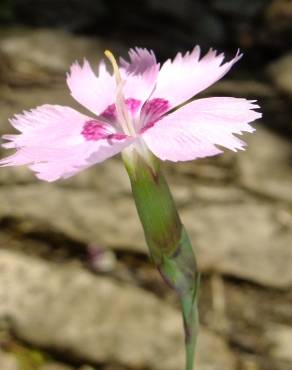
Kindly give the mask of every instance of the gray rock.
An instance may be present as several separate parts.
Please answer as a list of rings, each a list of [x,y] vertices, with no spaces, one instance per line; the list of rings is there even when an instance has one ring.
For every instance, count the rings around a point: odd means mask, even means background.
[[[9,353],[4,351],[0,350],[0,369],[7,370],[21,370],[21,369],[17,360],[16,357]]]
[[[68,71],[68,67],[77,59],[82,61],[84,57],[97,62],[106,46],[99,40],[82,37],[73,37],[66,32],[46,29],[37,29],[33,30],[29,29],[13,29],[6,32],[2,32],[1,36],[0,47],[1,52],[11,61],[11,67],[14,71],[23,76],[28,78],[30,76],[34,77],[39,76],[39,82],[48,82],[45,78],[47,73],[54,79],[60,77],[64,78],[64,74]]]
[[[209,204],[225,204],[225,205],[244,202],[248,197],[245,191],[233,185],[204,185],[196,183],[188,185],[192,190],[189,200],[191,196],[196,204],[196,200],[202,202]],[[196,207],[194,205],[194,212]]]
[[[54,362],[49,362],[41,367],[40,370],[74,370],[73,368],[66,365]]]
[[[292,336],[292,331],[291,327],[287,325],[277,324],[272,324],[267,327],[266,335],[269,340],[271,344],[271,353],[272,357],[285,361],[289,361],[292,365],[292,354],[291,350]]]
[[[2,187],[1,194],[5,201],[0,203],[0,218],[7,217],[20,220],[19,228],[21,232],[42,231],[47,233],[54,232],[60,233],[72,239],[87,243],[99,244],[103,246],[133,250],[146,250],[142,231],[132,199],[127,196],[114,198],[104,191],[100,192],[95,189],[90,190],[62,187],[55,184],[47,184],[42,182],[24,187],[23,185]]]
[[[197,253],[200,268],[204,271],[216,271],[224,274],[231,275],[269,286],[280,288],[289,288],[292,284],[292,272],[291,268],[292,260],[292,225],[283,227],[278,219],[282,212],[288,212],[287,216],[292,218],[292,213],[281,207],[277,207],[253,200],[249,202],[218,205],[206,205],[182,211],[183,219],[192,239],[194,247]]]
[[[94,276],[84,269],[71,264],[61,266],[3,250],[0,253],[0,278],[2,282],[0,289],[0,316],[7,319],[17,336],[34,345],[50,348],[58,352],[65,352],[73,357],[95,363],[115,363],[134,368],[143,368],[176,370],[182,368],[184,360],[181,316],[178,312],[151,294],[140,289],[125,284],[121,284],[109,278]],[[234,370],[234,358],[223,341],[217,336],[203,329],[199,337],[198,358],[198,369]]]
[[[191,237],[198,256],[199,265],[203,271],[212,270],[250,280],[273,287],[289,287],[292,283],[292,251],[289,247],[292,242],[292,213],[286,206],[279,204],[269,204],[251,197],[242,190],[230,187],[194,186],[188,198],[180,212]],[[3,186],[1,190],[2,198],[0,205],[0,217],[18,220],[18,232],[23,233],[33,232],[60,233],[71,239],[104,247],[148,253],[143,234],[132,198],[126,185],[125,177],[124,191],[120,192],[113,185],[98,187],[98,180],[93,180],[93,188],[72,187],[55,184],[38,183],[25,186]],[[109,184],[113,172],[109,169],[112,162],[107,163]],[[115,184],[119,184],[119,178],[115,178]]]
[[[5,167],[1,168],[0,175],[0,183],[1,185],[6,184],[4,185],[26,184],[38,181],[37,180],[36,178],[33,174],[27,167],[23,166],[21,167]],[[4,158],[7,154],[8,156],[8,152],[2,151],[1,152],[1,158]]]
[[[25,221],[26,230],[47,230],[63,233],[71,238],[87,243],[96,243],[110,247],[146,251],[142,230],[130,191],[129,181],[121,161],[112,160],[88,170],[67,181],[62,181],[52,184],[41,182],[33,183],[24,187],[20,179],[29,181],[33,179],[27,170],[22,168],[16,169],[0,169],[0,180],[8,185],[1,188],[1,193],[5,200],[0,205],[0,218],[10,217]],[[185,204],[189,199],[190,193],[183,186],[179,186],[174,189],[174,194],[179,203]],[[10,186],[13,176],[20,185]],[[11,177],[7,174],[12,171]]]
[[[292,77],[291,73],[292,67],[292,53],[288,53],[272,63],[268,68],[268,73],[274,83],[278,88],[286,93],[291,97],[292,97]]]
[[[257,131],[255,135],[249,135],[245,138],[248,144],[248,150],[238,154],[237,158],[239,170],[239,180],[242,185],[248,189],[256,193],[260,196],[265,196],[279,200],[292,202],[292,167],[291,163],[292,149],[290,141],[284,139],[268,131],[257,124]]]

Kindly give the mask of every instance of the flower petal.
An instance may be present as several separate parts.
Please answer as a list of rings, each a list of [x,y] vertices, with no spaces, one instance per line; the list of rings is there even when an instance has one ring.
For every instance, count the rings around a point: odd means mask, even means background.
[[[224,58],[224,54],[217,55],[217,51],[210,49],[209,51],[204,57],[200,59],[200,49],[197,45],[190,54],[188,51],[184,56],[180,53],[177,54],[173,61],[167,60],[162,66],[158,76],[156,88],[151,98],[163,98],[169,100],[173,108],[174,107],[181,104],[208,87],[224,76],[237,61],[241,58],[242,54],[237,53],[233,59],[226,63],[222,64]]]
[[[38,178],[48,181],[54,181],[60,178],[65,178],[71,176],[84,169],[94,164],[102,161],[116,154],[131,143],[133,139],[128,137],[116,138],[110,133],[110,139],[90,140],[89,142],[81,133],[85,123],[93,119],[70,108],[56,105],[45,105],[16,116],[11,121],[16,128],[23,132],[19,135],[7,135],[3,137],[11,142],[2,146],[17,149],[16,153],[0,161],[0,166],[9,166],[28,165],[36,174]],[[112,129],[111,125],[108,130]]]
[[[152,50],[148,50],[144,48],[135,48],[129,50],[129,56],[130,62],[128,62],[124,59],[120,57],[120,66],[125,69],[125,71],[129,74],[143,74],[147,69],[151,68],[157,64],[155,55],[153,51]]]
[[[143,104],[150,96],[154,89],[159,71],[159,65],[156,60],[154,52],[150,50],[139,48],[129,49],[129,56],[130,62],[125,61],[123,58],[120,58],[120,69],[122,77],[125,81],[125,84],[123,88],[123,93],[126,99],[134,98],[141,101],[140,109]]]
[[[158,157],[163,160],[179,161],[183,161],[215,155],[222,152],[216,145],[225,147],[234,151],[240,150],[244,150],[245,143],[232,134],[240,134],[244,131],[249,132],[256,130],[247,123],[251,122],[261,117],[260,113],[253,110],[260,107],[253,102],[245,99],[226,97],[218,97],[195,100],[172,113],[165,116],[142,134],[142,136],[150,150]]]
[[[99,66],[99,72],[98,77],[96,76],[87,60],[84,60],[83,65],[79,65],[77,62],[72,65],[67,76],[67,83],[73,97],[77,101],[85,107],[97,115],[101,114],[108,106],[114,102],[115,91],[116,87],[114,76],[111,75],[106,69],[104,62],[102,61]]]

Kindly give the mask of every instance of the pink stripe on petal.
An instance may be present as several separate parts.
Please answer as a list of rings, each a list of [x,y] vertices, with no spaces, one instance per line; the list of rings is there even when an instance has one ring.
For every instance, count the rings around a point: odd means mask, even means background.
[[[153,98],[155,99],[148,100],[144,105],[141,111],[140,118],[140,124],[141,128],[143,131],[148,128],[152,126],[159,118],[169,110],[170,106],[169,102],[167,100],[158,98]]]
[[[125,102],[128,109],[131,115],[134,117],[138,111],[141,106],[141,101],[134,98],[127,98]]]
[[[99,117],[102,119],[104,119],[112,123],[112,124],[116,124],[117,114],[116,107],[114,103],[112,104],[111,104],[101,113]]]
[[[94,120],[90,120],[85,123],[81,132],[81,133],[87,141],[96,141],[98,140],[107,138],[109,134],[113,133],[109,131],[108,127],[109,126],[98,121],[93,119]]]
[[[218,98],[197,99],[170,114],[165,116],[142,134],[143,138],[150,149],[156,156],[163,160],[179,161],[183,161],[215,155],[223,152],[217,146],[222,146],[234,151],[240,150],[244,150],[245,143],[232,134],[242,134],[242,132],[253,132],[255,129],[248,124],[261,117],[260,113],[253,110],[259,107],[252,101],[230,97]]]
[[[96,141],[104,139],[111,140],[113,139],[118,140],[122,140],[124,139],[128,136],[122,133],[115,132],[113,128],[110,126],[106,124],[100,122],[96,120],[90,120],[85,123],[81,133],[83,136],[87,141]]]
[[[191,98],[217,81],[223,77],[237,61],[241,58],[242,54],[237,53],[233,59],[226,63],[222,63],[224,59],[224,54],[217,55],[216,51],[212,49],[203,57],[200,60],[200,49],[197,45],[190,54],[188,51],[184,56],[179,52],[173,61],[167,60],[162,66],[158,76],[156,88],[151,98],[164,98],[169,100],[172,107],[179,105]]]

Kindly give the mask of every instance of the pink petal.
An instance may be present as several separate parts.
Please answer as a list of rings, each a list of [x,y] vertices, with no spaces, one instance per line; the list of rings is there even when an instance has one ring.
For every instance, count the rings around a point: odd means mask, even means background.
[[[105,139],[89,141],[81,134],[85,123],[93,119],[68,107],[53,105],[44,105],[33,110],[16,116],[12,120],[13,125],[23,132],[19,135],[7,135],[3,137],[11,142],[3,145],[3,146],[17,149],[16,153],[0,161],[0,166],[9,166],[28,165],[36,174],[38,178],[48,181],[54,181],[60,178],[65,178],[71,176],[84,169],[102,161],[116,154],[131,143],[133,139],[128,137],[115,139],[112,134],[110,139]],[[112,130],[111,125],[107,129]]]
[[[173,61],[169,59],[163,64],[158,76],[156,88],[152,98],[163,98],[169,100],[172,107],[176,106],[184,102],[208,87],[223,77],[237,61],[241,58],[242,54],[237,53],[235,58],[226,63],[222,64],[224,58],[224,54],[217,55],[217,51],[210,49],[209,51],[204,57],[200,59],[200,49],[197,45],[190,54],[188,51],[185,55],[178,53]]]
[[[125,81],[125,84],[123,88],[123,93],[126,99],[133,98],[141,101],[141,108],[143,103],[147,100],[153,91],[155,86],[159,70],[159,64],[157,64],[155,55],[152,50],[148,51],[148,49],[136,48],[129,50],[129,54],[130,62],[125,61],[123,58],[120,58],[120,63],[121,67],[120,69],[122,77]]]
[[[151,68],[157,64],[155,55],[153,51],[152,50],[148,50],[144,48],[135,48],[129,50],[129,54],[130,62],[128,62],[124,59],[120,57],[120,66],[125,69],[128,74],[143,74],[147,69]]]
[[[260,107],[253,102],[243,99],[227,97],[218,97],[195,100],[172,113],[165,116],[142,134],[143,138],[150,149],[156,156],[163,160],[179,161],[183,161],[215,155],[223,152],[217,147],[218,145],[235,151],[240,150],[244,150],[245,143],[232,134],[242,134],[243,131],[252,132],[256,129],[247,124],[261,117],[260,113],[253,110]]]
[[[99,72],[98,77],[96,76],[87,60],[86,59],[81,67],[77,62],[72,65],[70,71],[67,76],[67,83],[73,97],[77,101],[85,107],[97,115],[103,112],[108,106],[114,102],[116,85],[114,77],[107,71],[104,62],[102,61],[99,66]]]
[[[154,66],[140,75],[134,75],[122,76],[125,80],[125,84],[123,88],[123,94],[126,99],[133,99],[141,101],[141,108],[143,103],[147,100],[153,91],[155,86],[158,73],[158,67]]]

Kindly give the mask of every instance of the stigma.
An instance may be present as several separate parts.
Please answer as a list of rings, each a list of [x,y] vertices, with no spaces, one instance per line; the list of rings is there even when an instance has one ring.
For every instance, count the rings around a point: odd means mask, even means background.
[[[110,50],[105,50],[104,53],[105,55],[109,60],[113,68],[114,75],[116,80],[116,84],[119,85],[122,81],[121,75],[119,69],[117,62],[113,54]]]

